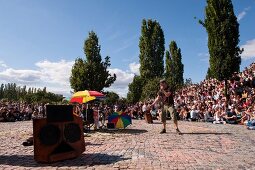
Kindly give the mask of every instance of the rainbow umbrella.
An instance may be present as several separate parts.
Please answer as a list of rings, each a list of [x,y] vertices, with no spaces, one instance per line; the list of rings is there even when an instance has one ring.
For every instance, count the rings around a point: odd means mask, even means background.
[[[70,102],[73,103],[80,103],[80,104],[89,102],[90,101],[97,99],[101,99],[105,98],[104,94],[101,93],[97,91],[90,91],[86,90],[84,91],[79,91],[73,94],[71,99]]]
[[[124,112],[116,112],[112,113],[108,118],[108,122],[110,123],[114,123],[115,124],[115,128],[125,128],[129,125],[132,124],[131,118],[132,117],[128,115]]]

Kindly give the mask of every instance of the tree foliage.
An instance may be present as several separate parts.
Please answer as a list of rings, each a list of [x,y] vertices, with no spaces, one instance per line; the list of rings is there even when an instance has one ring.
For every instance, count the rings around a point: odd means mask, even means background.
[[[99,44],[97,34],[96,36],[95,32],[91,31],[89,34],[88,38],[85,40],[84,45],[84,52],[86,57],[86,61],[81,58],[76,59],[71,71],[70,83],[72,88],[76,91],[87,90],[92,90],[101,91],[106,87],[110,87],[112,83],[116,80],[116,76],[115,74],[112,76],[107,69],[111,65],[110,62],[110,57],[108,56],[105,57],[105,61],[102,61],[101,55],[100,52],[101,48]]]
[[[172,87],[177,88],[182,86],[184,82],[183,76],[184,70],[184,65],[182,64],[182,60],[181,49],[179,48],[178,47],[175,41],[171,41],[171,42],[169,46],[170,51],[166,51],[166,69],[165,76],[167,80],[167,81]]]
[[[156,21],[149,19],[147,22],[144,18],[142,22],[140,41],[139,40],[140,55],[139,55],[141,67],[140,65],[140,74],[143,79],[147,81],[156,77],[162,77],[162,76],[164,72],[164,63],[163,61],[165,48],[164,46],[165,42],[163,30],[161,28],[160,24]]]
[[[39,87],[38,89],[31,87],[27,88],[26,86],[20,87],[22,86],[18,86],[14,83],[10,83],[6,84],[1,84],[0,89],[0,99],[4,99],[16,101],[24,101],[30,103],[46,103],[61,102],[64,96],[45,91],[47,90],[45,86],[42,90]]]
[[[239,25],[236,17],[233,10],[233,6],[231,0],[207,0],[207,5],[205,9],[206,17],[204,21],[199,21],[206,29],[208,36],[208,45],[210,57],[210,66],[208,70],[207,78],[217,78],[218,80],[229,79],[233,73],[239,71],[241,62],[241,58],[240,55],[242,51],[238,46],[239,40]]]
[[[134,76],[133,81],[129,84],[128,88],[129,86],[129,91],[127,95],[127,99],[129,103],[135,103],[139,101],[141,97],[143,86],[144,84],[144,80],[140,77],[142,76],[136,76],[138,75]]]
[[[164,48],[165,43],[164,34],[159,23],[155,20],[154,21],[150,19],[148,20],[143,19],[142,21],[140,41],[139,40],[140,55],[139,53],[140,65],[140,76],[135,76],[132,83],[129,84],[129,91],[127,95],[127,99],[129,103],[133,103],[138,102],[141,98],[142,92],[143,93],[143,97],[142,98],[147,98],[151,96],[148,92],[148,96],[145,91],[144,93],[143,90],[145,85],[150,82],[156,78],[162,77],[164,72],[164,56],[165,46]],[[146,87],[148,86],[149,89],[149,83]]]
[[[106,99],[104,100],[104,104],[105,103],[109,105],[111,105],[117,103],[120,98],[118,94],[114,92],[106,92]]]
[[[159,90],[159,86],[160,78],[155,78],[153,79],[152,79],[146,83],[144,87],[142,92],[141,99],[142,100],[154,99],[157,95],[157,93]]]

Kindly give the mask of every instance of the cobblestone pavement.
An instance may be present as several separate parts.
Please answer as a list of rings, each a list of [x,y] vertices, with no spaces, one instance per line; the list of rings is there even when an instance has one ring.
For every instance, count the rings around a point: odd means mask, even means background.
[[[32,121],[9,123],[0,123],[0,169],[87,169],[143,169],[147,170],[154,169],[227,169],[255,169],[255,131],[247,130],[244,126],[236,125],[215,125],[210,123],[194,122],[179,122],[179,127],[183,135],[176,134],[171,121],[167,122],[167,134],[158,134],[161,129],[161,125],[158,121],[154,121],[154,124],[148,124],[143,120],[134,120],[132,125],[126,129],[114,131],[91,132],[89,137],[85,137],[86,151],[80,157],[70,160],[63,161],[50,164],[39,164],[34,161],[33,156],[33,146],[25,147],[21,145],[23,141],[32,135]]]

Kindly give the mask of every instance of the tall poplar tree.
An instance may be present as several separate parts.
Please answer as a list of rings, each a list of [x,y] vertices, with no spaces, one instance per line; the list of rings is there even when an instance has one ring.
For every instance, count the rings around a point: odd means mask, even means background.
[[[164,60],[164,56],[165,46],[164,48],[165,43],[164,34],[159,23],[150,19],[147,22],[144,18],[142,22],[140,41],[139,40],[140,53],[139,57],[141,66],[140,67],[140,74],[142,78],[146,81],[150,79],[152,79],[156,77],[162,77],[162,76],[164,72],[164,63],[163,58]]]
[[[167,80],[170,84],[176,88],[177,88],[183,85],[184,81],[183,77],[184,69],[184,65],[182,64],[182,60],[181,49],[179,48],[178,47],[175,41],[171,41],[170,45],[169,46],[170,51],[166,51],[166,71],[165,75]]]
[[[116,80],[116,76],[115,74],[112,76],[107,69],[110,65],[110,57],[108,56],[105,57],[105,61],[103,62],[101,57],[100,50],[101,48],[98,42],[98,38],[95,32],[91,31],[90,33],[89,31],[89,37],[85,40],[84,45],[84,52],[86,56],[86,61],[81,58],[76,58],[75,62],[71,71],[70,83],[72,88],[76,91],[87,90],[93,90],[100,91],[104,89],[102,88],[109,87]]]
[[[218,80],[229,79],[233,73],[239,71],[241,62],[241,58],[240,55],[242,51],[238,46],[239,40],[239,25],[236,17],[233,10],[233,6],[231,0],[207,0],[207,5],[205,11],[206,16],[204,21],[199,21],[206,29],[208,36],[208,45],[210,57],[209,61],[210,65],[207,74],[207,78],[217,78]]]

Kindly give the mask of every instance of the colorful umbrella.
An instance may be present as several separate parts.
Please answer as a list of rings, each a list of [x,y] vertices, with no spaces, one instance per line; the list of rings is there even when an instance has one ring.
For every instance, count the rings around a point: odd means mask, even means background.
[[[123,112],[115,112],[113,113],[108,117],[108,121],[109,123],[113,123],[115,124],[115,128],[125,128],[129,125],[132,124],[131,118],[132,117]]]
[[[105,98],[104,94],[101,93],[96,91],[90,91],[86,90],[84,91],[79,91],[73,94],[73,95],[70,101],[72,103],[86,103],[92,100],[98,99],[102,99]]]

